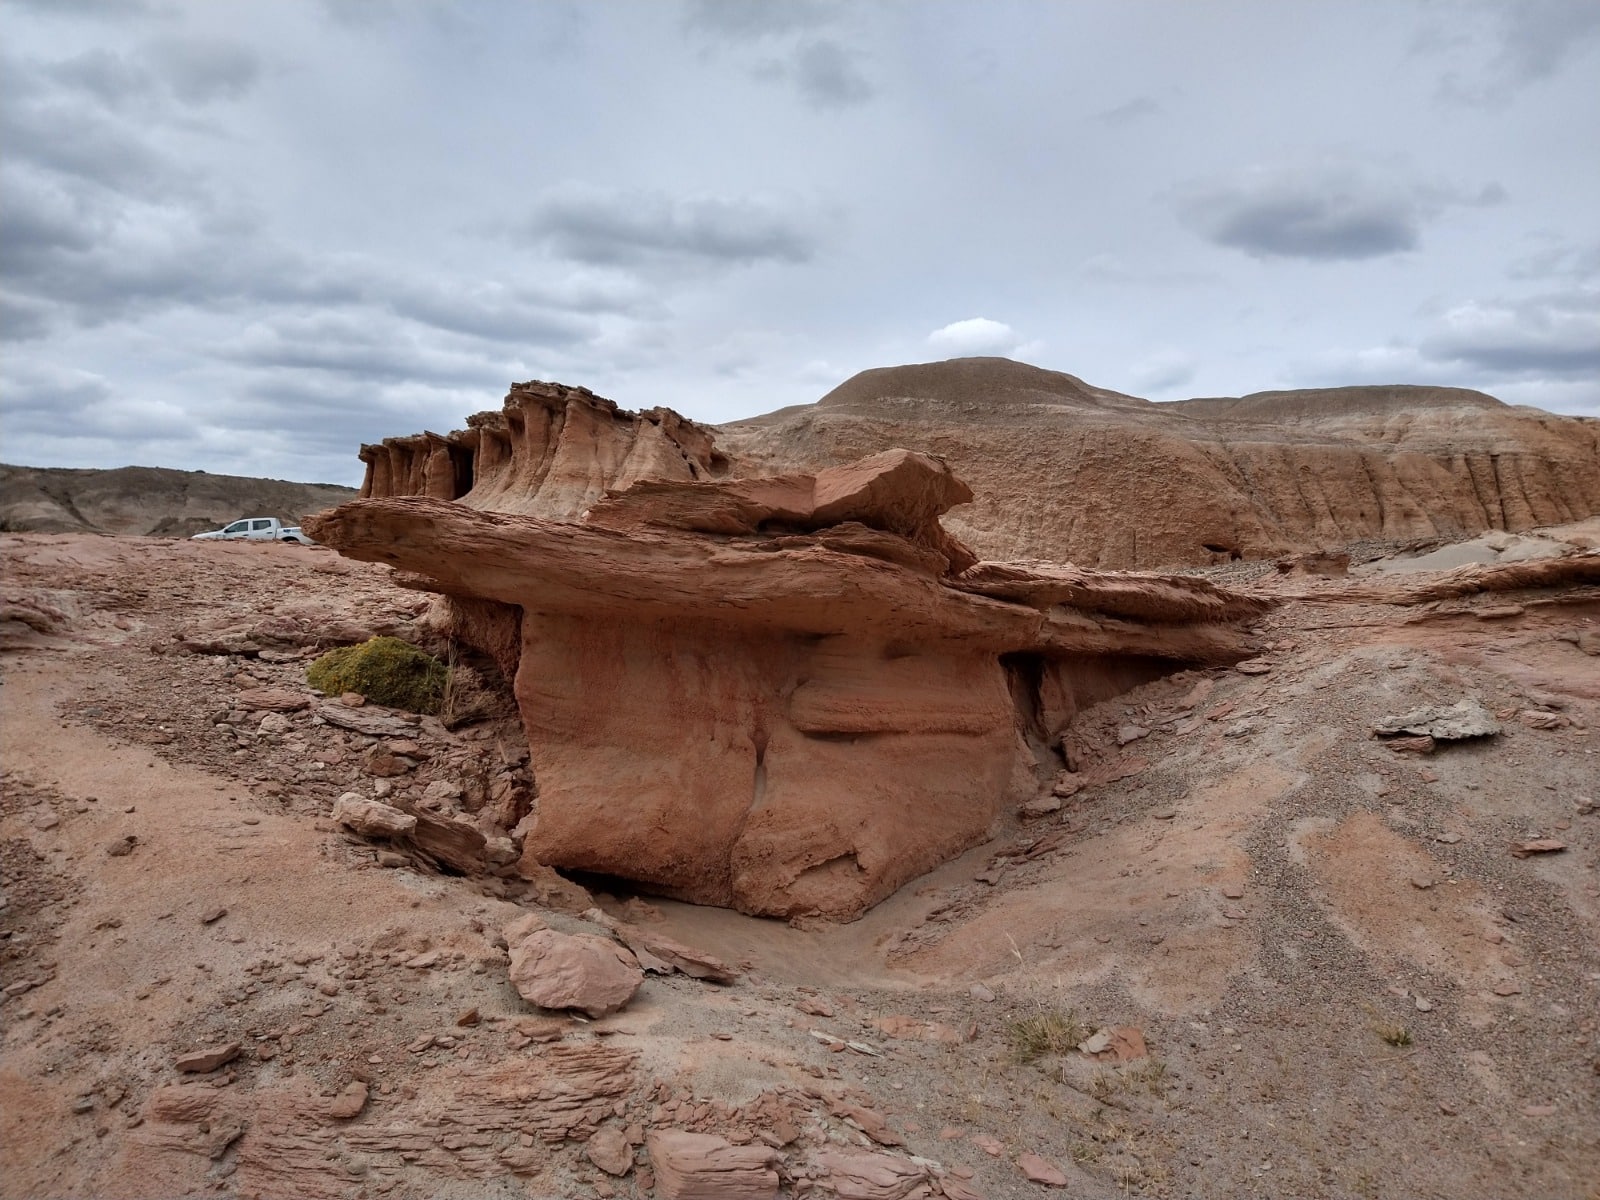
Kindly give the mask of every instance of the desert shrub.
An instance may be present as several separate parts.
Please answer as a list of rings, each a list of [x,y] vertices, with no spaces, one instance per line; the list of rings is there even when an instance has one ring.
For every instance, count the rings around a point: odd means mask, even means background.
[[[395,637],[376,637],[363,643],[335,649],[316,659],[307,669],[307,679],[311,686],[331,695],[357,691],[377,704],[419,713],[435,713],[439,711],[448,681],[448,671],[443,663],[414,646]]]
[[[1020,1063],[1030,1063],[1044,1057],[1064,1055],[1076,1046],[1088,1032],[1078,1019],[1075,1011],[1062,1012],[1058,1009],[1045,1009],[1034,1014],[1010,1022],[1007,1031],[1014,1059]]]

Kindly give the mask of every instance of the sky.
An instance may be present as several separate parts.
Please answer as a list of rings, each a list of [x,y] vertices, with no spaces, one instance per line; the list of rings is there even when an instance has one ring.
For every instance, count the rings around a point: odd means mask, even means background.
[[[1155,400],[1361,383],[1460,385],[1552,411],[1600,416],[1600,0],[94,0],[0,0],[0,461],[38,466],[153,465],[325,482],[359,482],[358,445],[392,435],[457,429],[523,379],[582,384],[630,409],[664,405],[712,423],[815,400],[859,369],[977,354],[1005,355]]]

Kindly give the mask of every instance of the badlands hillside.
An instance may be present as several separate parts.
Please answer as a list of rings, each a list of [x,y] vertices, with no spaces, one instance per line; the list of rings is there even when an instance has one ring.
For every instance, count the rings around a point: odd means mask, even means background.
[[[243,516],[278,516],[289,524],[299,524],[304,517],[352,498],[355,490],[335,485],[313,484],[146,467],[130,467],[106,470],[20,467],[0,464],[0,530],[14,532],[83,532],[120,535],[181,536],[216,528]]]
[[[1278,392],[1159,405],[1092,386],[1072,376],[1002,359],[978,358],[865,371],[815,403],[722,427],[717,446],[744,470],[827,466],[896,445],[939,455],[974,489],[975,502],[950,519],[948,527],[986,558],[1026,557],[1121,569],[1263,557],[1366,540],[1404,541],[1555,524],[1600,513],[1600,422],[1508,406],[1484,394],[1456,388],[1376,386]]]
[[[458,434],[405,434],[365,448],[362,495],[308,520],[319,549],[32,532],[0,534],[0,1196],[964,1200],[1252,1197],[1595,1200],[1600,1161],[1600,473],[1594,423],[1511,408],[1472,393],[1378,389],[1154,406],[1017,364],[980,360],[866,373],[813,406],[714,430],[662,409],[631,413],[581,388],[525,383]],[[432,715],[311,688],[306,669],[323,651],[396,637],[448,663],[449,692]],[[1175,575],[1095,569],[1120,561],[1185,567]]]

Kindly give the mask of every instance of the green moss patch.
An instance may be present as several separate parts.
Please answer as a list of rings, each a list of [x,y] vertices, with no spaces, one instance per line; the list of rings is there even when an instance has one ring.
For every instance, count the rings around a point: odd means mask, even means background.
[[[358,692],[377,704],[419,713],[436,714],[441,706],[448,677],[447,667],[437,659],[408,643],[393,637],[377,637],[360,644],[338,648],[319,657],[307,669],[307,679],[311,686],[329,695]]]

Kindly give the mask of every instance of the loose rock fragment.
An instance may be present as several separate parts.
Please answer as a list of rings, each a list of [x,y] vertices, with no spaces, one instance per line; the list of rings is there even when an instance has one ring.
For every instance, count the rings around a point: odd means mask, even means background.
[[[382,737],[412,737],[417,731],[416,719],[371,706],[351,707],[339,701],[320,703],[315,713],[329,724],[369,736]]]
[[[1519,858],[1524,858],[1535,854],[1556,853],[1566,849],[1566,843],[1552,838],[1535,838],[1518,841],[1512,844],[1511,851],[1512,855]]]
[[[310,698],[303,694],[285,689],[268,687],[249,689],[240,693],[236,698],[235,703],[239,709],[260,711],[264,710],[285,713],[303,710],[310,706]]]
[[[334,820],[362,836],[377,838],[385,838],[410,833],[417,828],[417,817],[388,805],[349,791],[340,796],[335,804],[332,815]]]
[[[369,1094],[367,1084],[359,1080],[349,1083],[329,1104],[327,1110],[329,1117],[338,1120],[349,1120],[360,1114],[367,1102]]]
[[[1549,731],[1562,728],[1571,723],[1569,719],[1559,713],[1534,710],[1525,710],[1519,716],[1521,723],[1532,729]]]
[[[241,1045],[237,1042],[230,1042],[220,1045],[179,1056],[174,1062],[175,1067],[179,1072],[200,1074],[214,1071],[237,1058],[241,1051]]]
[[[626,1175],[634,1165],[632,1148],[622,1131],[612,1126],[606,1126],[596,1131],[589,1139],[585,1148],[585,1154],[594,1165],[611,1176],[618,1177]]]
[[[946,1023],[903,1015],[891,1015],[872,1019],[871,1024],[889,1036],[898,1039],[912,1039],[939,1044],[956,1045],[968,1040],[960,1031]]]
[[[1068,1184],[1067,1176],[1056,1165],[1036,1154],[1026,1153],[1018,1157],[1017,1164],[1029,1181],[1051,1187],[1065,1188]]]

